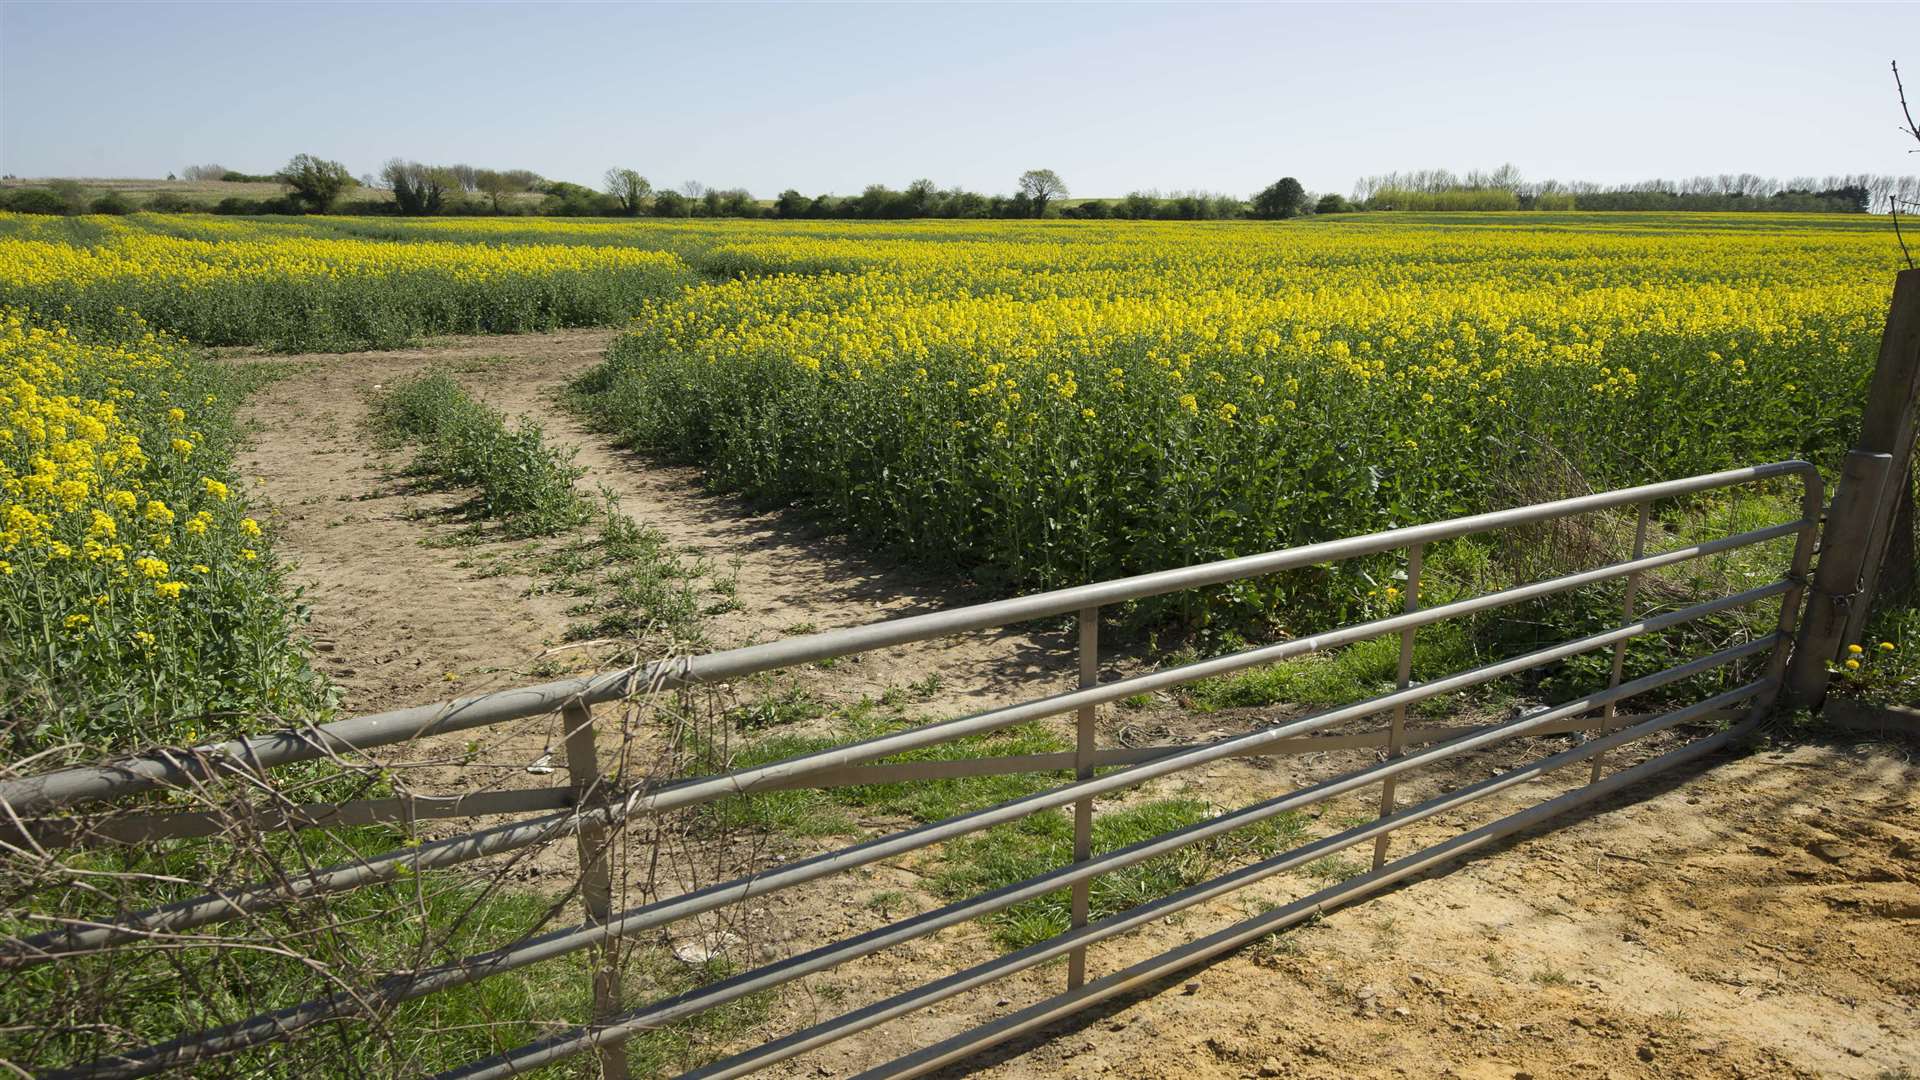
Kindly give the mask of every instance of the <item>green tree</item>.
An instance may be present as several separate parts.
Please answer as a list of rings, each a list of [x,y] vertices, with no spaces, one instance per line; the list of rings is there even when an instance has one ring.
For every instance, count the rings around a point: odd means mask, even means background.
[[[1252,201],[1255,216],[1271,219],[1296,217],[1306,210],[1306,193],[1300,182],[1292,177],[1284,177],[1257,194]]]
[[[1019,194],[1025,196],[1031,215],[1037,218],[1044,217],[1049,203],[1056,199],[1068,196],[1070,192],[1059,176],[1051,169],[1027,170],[1018,180]]]
[[[774,210],[777,217],[784,218],[797,218],[805,216],[811,204],[810,200],[795,189],[788,189],[780,193],[775,203]]]
[[[345,190],[356,183],[344,165],[337,161],[323,159],[307,154],[297,154],[276,175],[279,180],[289,186],[296,201],[307,210],[314,213],[326,213]]]
[[[538,176],[527,170],[509,170],[477,169],[474,176],[474,188],[490,199],[493,210],[497,213],[504,212],[503,200],[508,195],[532,191],[539,183]]]

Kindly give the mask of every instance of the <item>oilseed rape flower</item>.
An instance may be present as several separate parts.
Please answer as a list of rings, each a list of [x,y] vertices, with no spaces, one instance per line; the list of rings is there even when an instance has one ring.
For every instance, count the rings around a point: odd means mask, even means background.
[[[216,713],[265,715],[272,694],[287,702],[309,700],[311,677],[290,636],[296,614],[279,589],[273,565],[250,546],[240,494],[225,477],[227,458],[220,435],[232,422],[216,405],[170,406],[169,400],[204,402],[222,376],[181,345],[126,314],[113,329],[85,332],[0,308],[0,604],[0,709],[18,721],[9,730],[10,752],[27,753],[51,745],[120,748],[164,738],[176,720]],[[198,442],[198,468],[187,473],[166,450],[182,430]],[[56,641],[59,648],[19,649],[20,643]],[[195,585],[176,578],[176,567],[190,567]]]
[[[1573,225],[1515,213],[1436,222],[1385,215],[1280,229],[1244,223],[926,223],[862,230],[825,224],[702,226],[725,243],[704,262],[731,275],[648,303],[593,378],[599,421],[637,445],[697,454],[718,482],[812,504],[905,550],[992,568],[1011,585],[1033,589],[1156,570],[1506,506],[1526,476],[1572,469],[1596,487],[1620,487],[1788,457],[1832,458],[1858,412],[1898,254],[1878,221],[1601,214]],[[1288,604],[1364,597],[1365,586],[1331,580]],[[1249,589],[1218,601],[1271,617],[1272,596]],[[1815,398],[1783,387],[1831,386]]]

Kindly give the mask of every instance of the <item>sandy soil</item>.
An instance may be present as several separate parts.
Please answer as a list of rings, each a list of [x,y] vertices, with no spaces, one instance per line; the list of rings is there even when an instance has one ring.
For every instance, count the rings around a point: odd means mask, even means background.
[[[1162,1077],[1903,1076],[1920,1067],[1920,773],[1895,746],[1794,746],[1730,758],[1349,909],[970,1064],[981,1075]],[[590,666],[606,658],[589,651],[554,653],[570,600],[538,591],[535,579],[485,568],[491,550],[439,546],[455,496],[419,491],[397,475],[403,457],[374,449],[362,425],[369,391],[432,362],[453,368],[473,391],[512,413],[533,414],[632,515],[736,583],[742,607],[712,619],[713,643],[722,647],[978,599],[870,557],[802,520],[702,491],[696,471],[658,466],[613,449],[552,403],[553,391],[600,356],[607,331],[457,340],[401,352],[296,357],[302,373],[267,387],[250,403],[257,443],[241,462],[275,510],[280,545],[307,591],[321,666],[357,713],[526,681],[539,663]],[[1053,627],[910,647],[797,675],[824,700],[850,701],[940,674],[929,714],[949,714],[1058,687],[1069,677],[1068,640]],[[758,913],[760,951],[793,952],[933,905],[922,861],[908,860],[774,896]],[[785,998],[757,1042],[993,955],[983,929],[966,926],[816,978]],[[1058,990],[1065,971],[1050,965],[777,1068],[785,1076],[845,1075]],[[1350,753],[1224,763],[1130,797],[1185,793],[1233,808],[1363,762]],[[1092,952],[1096,976],[1316,888],[1316,882],[1285,875]],[[1562,776],[1412,829],[1394,845],[1401,852],[1557,793],[1576,778]],[[1546,739],[1427,773],[1401,788],[1409,801],[1481,777],[1524,754],[1567,745]],[[1271,723],[1260,711],[1194,717],[1162,702],[1145,715],[1167,738],[1190,739]],[[540,750],[550,729],[508,734],[488,752],[509,769]],[[1322,806],[1315,826],[1324,833],[1371,812],[1375,793]],[[1143,718],[1103,715],[1108,731]]]

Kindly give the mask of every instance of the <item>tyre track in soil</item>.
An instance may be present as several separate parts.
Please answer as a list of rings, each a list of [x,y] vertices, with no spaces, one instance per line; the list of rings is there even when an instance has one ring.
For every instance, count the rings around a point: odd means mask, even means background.
[[[1424,879],[1299,931],[1300,949],[1245,950],[1149,997],[1128,1000],[1057,1036],[975,1064],[987,1076],[1412,1077],[1895,1076],[1920,1060],[1920,990],[1904,961],[1920,943],[1920,772],[1884,747],[1804,748],[1739,758],[1441,877]],[[628,514],[737,581],[743,607],[710,620],[716,647],[772,639],[806,623],[823,630],[973,599],[927,577],[885,566],[818,528],[702,490],[698,470],[653,464],[615,449],[555,403],[556,390],[600,358],[610,331],[457,340],[402,352],[295,357],[310,370],[264,389],[250,405],[259,442],[242,460],[278,510],[279,545],[308,587],[321,668],[343,687],[351,711],[387,708],[520,681],[565,626],[567,599],[527,592],[527,577],[476,578],[456,550],[422,545],[449,527],[432,519],[458,499],[410,491],[361,431],[367,390],[431,363],[452,367],[470,390],[512,415],[535,416],[555,443],[577,447],[585,484],[612,488]],[[972,635],[798,674],[822,699],[841,703],[941,673],[928,715],[948,715],[1065,686],[1071,669],[1065,637],[1044,628],[1037,634]],[[780,1005],[767,1036],[838,1013],[991,955],[982,933],[968,926],[814,980]],[[841,1076],[1057,991],[1060,971],[1052,966],[987,988],[777,1069],[784,1076]],[[893,890],[933,903],[911,865],[859,873],[831,891],[797,890],[770,898],[779,953],[882,924],[867,901]],[[1278,882],[1092,953],[1095,974],[1192,938],[1312,887]],[[1195,779],[1189,791],[1231,807],[1365,759],[1231,763]],[[1159,716],[1182,739],[1258,725],[1260,715]],[[1402,786],[1406,801],[1485,775],[1485,760]],[[1326,806],[1327,822],[1369,812],[1370,795]],[[516,761],[545,743],[536,732],[500,747]],[[1515,794],[1507,811],[1560,789]]]

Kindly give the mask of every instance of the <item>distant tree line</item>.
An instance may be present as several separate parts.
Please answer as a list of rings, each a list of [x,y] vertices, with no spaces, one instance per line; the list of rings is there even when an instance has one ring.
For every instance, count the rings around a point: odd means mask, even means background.
[[[1051,169],[1033,169],[1018,176],[1013,194],[985,194],[920,179],[899,190],[875,183],[857,195],[807,194],[788,188],[767,204],[740,188],[714,188],[695,181],[658,189],[640,172],[623,166],[606,170],[599,188],[544,178],[532,170],[425,164],[398,157],[356,180],[340,162],[300,153],[273,175],[244,174],[215,163],[189,166],[179,174],[188,181],[275,182],[285,193],[265,199],[231,196],[211,205],[178,192],[158,192],[138,205],[115,191],[89,198],[78,183],[66,180],[0,194],[0,209],[47,214],[128,213],[138,209],[249,214],[317,213],[427,215],[530,214],[579,217],[771,217],[784,219],[1041,218],[1164,220],[1282,219],[1365,210],[1471,211],[1520,210],[1757,210],[1859,213],[1886,208],[1889,197],[1920,201],[1920,178],[1862,174],[1778,180],[1748,173],[1608,186],[1590,182],[1528,181],[1512,165],[1461,175],[1442,169],[1390,173],[1360,179],[1351,197],[1310,192],[1295,177],[1283,177],[1248,198],[1205,190],[1132,192],[1121,198],[1072,200],[1067,184]]]
[[[1606,185],[1583,181],[1528,181],[1510,164],[1489,172],[1474,170],[1461,176],[1444,169],[1399,172],[1362,178],[1354,187],[1352,202],[1364,209],[1452,211],[1494,210],[1781,211],[1860,213],[1885,210],[1889,196],[1908,199],[1920,196],[1920,177],[1862,174],[1793,178],[1785,181],[1749,173],[1702,176],[1679,180],[1654,179],[1630,184]]]

